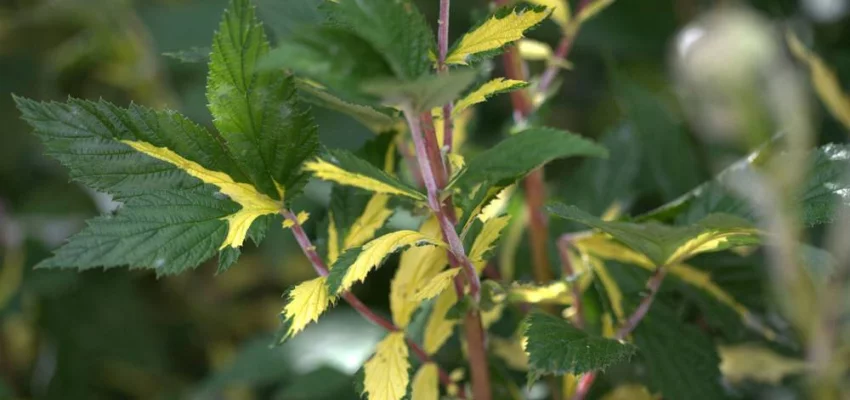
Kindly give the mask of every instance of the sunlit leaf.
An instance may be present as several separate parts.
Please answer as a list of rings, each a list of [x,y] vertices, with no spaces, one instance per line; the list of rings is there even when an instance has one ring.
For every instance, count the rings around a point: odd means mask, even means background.
[[[408,350],[403,332],[394,332],[389,334],[377,345],[375,355],[364,364],[364,395],[368,393],[368,398],[374,400],[401,400],[406,394],[409,381],[409,371]]]
[[[718,347],[721,360],[720,369],[724,377],[733,383],[739,383],[743,381],[751,381],[774,385],[778,384],[786,377],[804,373],[809,369],[809,365],[803,360],[783,356],[765,347],[753,344],[741,344],[743,345],[723,346]]]
[[[424,350],[429,354],[433,354],[438,351],[453,333],[453,328],[457,324],[457,320],[447,318],[448,311],[457,303],[458,298],[453,288],[448,288],[441,293],[437,298],[435,302],[431,313],[427,321],[424,334],[423,345]]]
[[[282,313],[289,322],[287,322],[288,326],[286,333],[286,338],[291,337],[297,334],[301,331],[311,322],[317,321],[320,315],[329,308],[334,299],[329,295],[326,283],[326,277],[318,277],[301,283],[290,290],[288,294],[288,302]]]
[[[411,246],[434,246],[443,248],[447,247],[441,240],[427,236],[415,231],[401,230],[384,235],[369,242],[362,246],[346,250],[332,266],[328,279],[328,286],[331,294],[335,294],[348,290],[354,283],[364,280],[369,272],[380,265],[391,254]]]
[[[452,285],[454,279],[460,271],[460,268],[452,268],[438,274],[424,284],[416,290],[414,299],[420,302],[437,296]]]
[[[488,98],[498,94],[508,92],[526,87],[528,83],[523,81],[501,78],[497,78],[483,84],[456,102],[453,109],[452,114],[454,118],[470,107],[476,104],[485,102]]]
[[[473,56],[495,55],[506,45],[522,38],[525,32],[538,24],[547,18],[551,11],[544,7],[537,6],[525,8],[521,7],[500,9],[480,25],[464,35],[451,49],[446,59],[446,64],[456,64],[467,65]]]
[[[416,288],[423,283],[427,282],[441,271],[448,263],[446,250],[440,247],[430,246],[421,246],[419,247],[412,247],[402,252],[399,263],[399,267],[390,285],[390,307],[394,323],[398,326],[405,327],[409,324],[411,317],[421,301],[415,298]],[[432,217],[425,221],[419,229],[422,234],[431,237],[440,237],[441,231],[438,221]]]
[[[304,168],[314,173],[319,178],[336,182],[343,185],[352,186],[379,193],[403,195],[418,200],[425,201],[425,195],[387,173],[349,152],[341,150],[330,150],[328,155],[305,163]]]
[[[422,364],[414,376],[412,384],[412,393],[411,400],[439,400],[440,395],[439,392],[438,366],[432,362]]]

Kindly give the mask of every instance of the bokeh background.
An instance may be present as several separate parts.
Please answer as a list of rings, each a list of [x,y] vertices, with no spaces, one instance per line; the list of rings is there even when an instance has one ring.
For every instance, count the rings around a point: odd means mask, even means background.
[[[93,216],[116,208],[109,198],[69,181],[65,170],[46,155],[15,109],[10,93],[41,100],[63,100],[68,96],[176,108],[194,120],[211,125],[204,97],[206,64],[197,60],[166,57],[164,53],[207,48],[227,1],[223,0],[2,0],[0,8],[0,256],[0,399],[146,399],[221,398],[334,399],[357,398],[350,379],[383,334],[342,304],[284,347],[269,348],[282,306],[282,292],[314,273],[287,231],[271,233],[260,248],[246,248],[237,266],[216,277],[214,261],[182,275],[157,279],[151,271],[96,270],[86,272],[39,270],[31,268]],[[649,210],[690,190],[748,150],[713,139],[687,118],[673,78],[677,55],[673,44],[676,33],[703,13],[729,1],[683,0],[618,0],[583,27],[570,57],[573,67],[563,73],[557,97],[541,114],[545,123],[596,138],[604,136],[614,155],[609,162],[582,169],[578,162],[555,162],[546,170],[551,195],[599,214],[614,200],[622,201],[632,215]],[[780,29],[792,29],[835,70],[847,89],[850,85],[850,0],[760,0],[742,3]],[[501,139],[512,120],[509,96],[500,96],[480,108],[473,118],[465,151],[473,153]],[[757,258],[730,264],[728,273],[714,274],[719,283],[752,309],[765,310],[762,269]],[[373,135],[348,116],[315,107],[323,144],[354,150]],[[288,0],[256,0],[271,35],[278,39],[297,29],[301,17]],[[363,300],[381,312],[387,312],[387,289],[395,258],[356,291]],[[455,39],[488,10],[485,1],[454,1],[450,36]],[[846,142],[847,131],[813,100],[816,142]],[[329,191],[327,184],[312,182],[296,208],[309,210],[321,220]],[[555,46],[560,31],[549,21],[529,36]],[[528,277],[529,252],[523,244],[517,255],[517,278]],[[436,21],[437,1],[417,2],[430,21]],[[746,62],[746,53],[717,53],[731,63]],[[500,61],[490,65],[496,75],[502,74]],[[815,228],[810,234],[816,243],[821,233]],[[534,73],[544,66],[532,63],[528,66]],[[568,228],[554,223],[554,233]],[[393,223],[406,224],[403,215]]]

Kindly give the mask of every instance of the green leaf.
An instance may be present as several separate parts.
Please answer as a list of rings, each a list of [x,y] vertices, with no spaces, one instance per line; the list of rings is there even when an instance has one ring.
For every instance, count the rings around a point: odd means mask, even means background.
[[[288,0],[284,1],[276,0],[252,0],[257,7],[260,18],[271,31],[276,42],[280,42],[297,33],[303,29],[318,25],[324,22],[328,18],[319,10],[324,0]]]
[[[306,164],[305,169],[314,173],[319,178],[345,185],[352,186],[375,192],[407,196],[413,199],[422,201],[426,199],[425,195],[414,188],[368,162],[345,150],[329,150],[326,154]]]
[[[333,21],[368,41],[388,63],[397,78],[403,81],[413,81],[432,69],[428,54],[435,48],[434,37],[423,16],[412,2],[408,0],[342,0],[338,2],[328,2],[326,6]]]
[[[674,400],[685,399],[692,400],[709,399],[713,400],[726,398],[721,382],[722,378],[719,368],[720,361],[714,344],[710,338],[698,328],[682,323],[672,308],[657,300],[633,333],[634,340],[649,369],[651,388],[661,392],[664,398]]]
[[[802,221],[808,225],[814,225],[832,222],[835,218],[837,210],[850,205],[850,183],[847,173],[850,168],[850,145],[828,144],[811,151],[809,172],[803,183],[797,203],[801,210]],[[671,202],[639,217],[639,219],[676,219],[684,223],[696,221],[711,213],[725,213],[735,215],[756,222],[757,216],[748,202],[730,189],[730,184],[753,172],[763,160],[762,153],[770,150],[761,150],[734,164],[723,171],[712,180],[703,184]],[[787,155],[777,154],[779,164]]]
[[[296,75],[314,80],[337,91],[347,94],[353,98],[362,97],[357,90],[362,82],[380,79],[392,78],[392,71],[376,50],[368,42],[348,31],[337,28],[322,27],[302,31],[281,43],[261,60],[257,71],[271,71],[282,68],[290,70]]]
[[[529,322],[524,334],[527,339],[526,350],[529,356],[529,366],[533,374],[552,373],[558,375],[562,375],[567,373],[578,374],[605,369],[612,365],[629,359],[636,349],[633,345],[627,343],[588,334],[570,324],[566,320],[540,312],[533,312],[529,318]]]
[[[635,194],[641,159],[640,147],[634,130],[627,125],[620,125],[604,134],[599,140],[600,144],[609,150],[610,154],[609,158],[617,162],[612,162],[607,159],[589,158],[583,161],[574,175],[569,178],[567,185],[562,185],[561,198],[589,212],[600,215],[616,202],[626,206]],[[575,191],[574,188],[583,188]]]
[[[261,24],[256,19],[249,0],[232,0],[228,9],[214,38],[207,85],[207,98],[216,127],[233,153],[237,155],[240,166],[250,178],[254,186],[267,195],[276,196],[280,185],[289,193],[288,200],[298,192],[306,181],[306,175],[300,171],[300,165],[315,154],[318,149],[317,130],[312,117],[296,100],[294,80],[278,71],[257,71],[258,62],[269,52],[269,45]]]
[[[390,108],[381,107],[375,108],[365,105],[349,102],[334,95],[313,85],[299,81],[298,86],[299,92],[304,100],[311,103],[324,108],[346,114],[350,116],[374,132],[379,134],[392,130],[404,122],[400,118],[398,111]]]
[[[208,62],[212,50],[208,47],[192,47],[188,49],[172,52],[168,52],[162,53],[163,56],[174,59],[183,63],[190,64],[203,63]]]
[[[677,264],[699,253],[719,251],[739,246],[757,245],[761,242],[759,232],[746,221],[734,216],[721,214],[712,214],[692,225],[680,226],[671,226],[658,223],[653,221],[641,224],[627,222],[605,221],[588,214],[574,206],[568,206],[561,203],[553,203],[546,207],[551,214],[583,224],[603,231],[630,248],[644,255],[657,267]]]
[[[469,219],[475,216],[474,210],[495,197],[499,190],[511,184],[537,168],[554,159],[573,156],[584,156],[607,157],[607,151],[601,146],[578,135],[550,128],[530,128],[506,139],[469,161],[464,169],[459,172],[449,184],[447,189],[455,193],[456,204],[463,210],[460,226],[464,226]]]
[[[693,142],[690,138],[681,121],[671,108],[662,98],[643,87],[623,79],[615,79],[615,90],[627,117],[638,138],[637,143],[644,157],[641,159],[643,176],[649,179],[648,186],[653,187],[660,193],[665,201],[673,199],[700,184],[706,176],[700,173],[701,169]]]
[[[452,101],[474,81],[477,75],[476,70],[464,69],[462,70],[454,70],[446,74],[434,75],[426,75],[411,81],[404,81],[395,79],[370,81],[363,84],[362,90],[379,97],[386,104],[397,105],[410,104],[416,112],[424,112]]]

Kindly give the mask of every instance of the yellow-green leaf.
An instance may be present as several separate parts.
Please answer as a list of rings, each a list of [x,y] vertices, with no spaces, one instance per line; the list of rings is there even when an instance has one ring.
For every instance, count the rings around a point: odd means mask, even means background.
[[[517,302],[531,304],[545,303],[550,304],[568,305],[572,304],[573,300],[569,285],[563,281],[556,281],[551,283],[540,285],[516,283],[515,281],[508,289],[508,297],[511,302]]]
[[[403,252],[400,258],[399,266],[391,283],[390,290],[390,307],[394,323],[400,327],[406,327],[409,323],[412,315],[420,303],[415,297],[415,289],[423,282],[427,282],[442,270],[448,263],[446,250],[439,247],[427,246],[409,248]],[[441,231],[438,221],[432,217],[424,222],[420,228],[422,234],[431,237],[439,237]]]
[[[420,302],[437,296],[451,285],[455,277],[460,272],[460,268],[452,268],[438,274],[418,288],[415,292],[414,299]]]
[[[726,379],[734,383],[748,380],[768,384],[778,384],[787,376],[805,373],[809,365],[803,360],[791,358],[780,355],[769,349],[755,344],[744,344],[732,346],[722,346],[718,348],[721,359],[720,369]]]
[[[518,47],[521,57],[526,60],[535,61],[547,61],[551,59],[553,55],[552,48],[546,43],[530,39],[523,39],[518,42]]]
[[[593,0],[576,15],[576,19],[579,25],[583,24],[583,23],[592,18],[609,6],[614,3],[614,0]]]
[[[484,224],[481,231],[474,241],[469,253],[469,259],[474,265],[479,275],[486,265],[487,260],[486,258],[487,254],[492,248],[498,239],[502,230],[508,225],[510,218],[509,214],[500,217],[488,219]]]
[[[361,247],[348,250],[341,255],[331,270],[328,281],[329,287],[333,293],[337,293],[348,290],[354,283],[364,280],[367,274],[382,263],[384,259],[394,252],[410,246],[434,246],[445,248],[445,243],[438,239],[410,230],[401,230],[384,235],[369,242]]]
[[[289,328],[286,333],[286,337],[292,337],[301,331],[311,322],[317,321],[319,317],[332,303],[332,299],[328,292],[326,284],[326,277],[319,277],[303,282],[293,288],[288,295],[289,301],[282,312],[290,323]]]
[[[260,192],[250,184],[236,182],[226,173],[209,170],[197,163],[186,159],[169,149],[155,146],[149,143],[136,141],[123,140],[122,142],[143,153],[176,166],[190,175],[201,180],[206,183],[217,186],[221,193],[227,196],[242,207],[238,212],[224,218],[228,223],[228,232],[219,249],[223,249],[228,246],[235,248],[240,247],[244,242],[247,232],[254,220],[263,215],[279,213],[283,202],[271,198]],[[279,187],[280,198],[284,198],[283,188]]]
[[[412,385],[412,400],[439,400],[439,388],[438,369],[437,365],[431,362],[422,365],[417,372],[414,377]]]
[[[496,356],[500,358],[512,369],[519,371],[528,371],[528,355],[523,348],[521,339],[507,339],[494,336],[489,338],[491,350]]]
[[[377,345],[375,355],[365,363],[364,368],[365,377],[364,382],[364,394],[368,394],[369,400],[400,400],[405,396],[409,380],[409,371],[408,350],[403,332],[394,332],[389,334]]]
[[[624,384],[615,388],[602,397],[602,400],[655,400],[659,398],[658,396],[653,396],[645,386],[638,384]]]
[[[567,30],[571,17],[571,12],[569,4],[566,0],[529,0],[530,3],[540,5],[552,9],[551,19],[561,27],[565,31]]]
[[[501,10],[470,32],[464,35],[446,58],[446,64],[455,64],[466,65],[470,57],[476,54],[492,52],[500,49],[506,45],[522,38],[525,31],[535,26],[548,17],[551,11],[543,7],[534,7],[526,9],[518,8],[507,10]]]
[[[304,163],[304,169],[313,172],[318,178],[335,182],[344,185],[352,186],[378,193],[401,195],[409,197],[418,200],[425,200],[424,196],[414,190],[410,190],[399,185],[394,185],[364,174],[360,174],[346,170],[324,159],[317,159]]]
[[[602,261],[595,257],[588,255],[586,258],[604,288],[615,316],[619,322],[625,321],[625,312],[623,308],[623,294],[618,284],[609,273],[606,266]]]
[[[384,194],[376,194],[371,197],[366,206],[362,215],[354,222],[345,238],[343,242],[344,250],[359,246],[374,237],[376,231],[382,227],[386,221],[392,214],[392,210],[387,207],[390,197]]]
[[[332,267],[337,260],[339,256],[340,252],[339,245],[339,235],[338,230],[336,226],[332,211],[329,211],[328,220],[329,221],[328,228],[328,247],[327,252],[328,264]]]
[[[305,211],[302,211],[297,214],[296,218],[299,225],[303,225],[309,218],[309,213]],[[292,220],[286,219],[282,222],[282,227],[285,229],[292,227],[295,224]]]
[[[429,354],[435,354],[440,348],[453,333],[453,329],[457,321],[445,318],[447,313],[457,302],[458,298],[453,288],[448,288],[441,293],[436,300],[431,313],[427,321],[424,333],[423,346],[424,350]]]
[[[468,94],[456,103],[452,113],[453,117],[462,113],[473,105],[485,102],[488,98],[497,94],[508,92],[526,87],[529,83],[519,80],[506,79],[501,77],[489,81],[483,84]]]
[[[848,129],[850,129],[850,96],[844,93],[841,87],[839,79],[834,70],[827,66],[825,62],[818,56],[805,47],[802,43],[794,34],[789,32],[787,35],[787,41],[792,54],[799,60],[808,66],[812,83],[819,97],[829,112]]]

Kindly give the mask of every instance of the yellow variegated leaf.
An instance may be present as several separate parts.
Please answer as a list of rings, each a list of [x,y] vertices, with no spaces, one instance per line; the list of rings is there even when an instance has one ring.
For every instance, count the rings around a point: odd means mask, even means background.
[[[563,281],[557,281],[550,283],[541,285],[529,284],[513,283],[508,290],[508,297],[510,301],[532,304],[547,303],[551,304],[570,305],[573,301],[569,285]]]
[[[718,348],[721,359],[720,369],[726,379],[734,383],[747,380],[769,384],[778,384],[787,376],[804,373],[808,368],[808,364],[803,360],[786,357],[778,354],[768,348],[753,344],[722,346]]]
[[[468,109],[459,113],[455,111],[452,112],[452,121],[453,125],[452,132],[452,146],[453,152],[457,152],[464,144],[468,135],[467,131],[470,120],[473,114],[473,109]],[[431,110],[436,135],[439,147],[443,148],[445,140],[444,120],[442,116],[442,108],[435,108]]]
[[[446,249],[430,246],[408,248],[400,257],[399,266],[391,283],[390,294],[390,307],[394,323],[400,327],[405,327],[409,324],[411,316],[418,306],[420,302],[415,299],[415,289],[423,282],[427,282],[442,270],[448,263]],[[438,237],[441,233],[438,221],[432,217],[424,222],[420,228],[421,233],[430,237]]]
[[[602,397],[602,400],[655,400],[659,398],[658,396],[653,396],[645,386],[638,384],[624,384],[617,387]]]
[[[520,212],[513,220],[508,229],[502,242],[501,249],[499,255],[499,265],[502,278],[507,281],[513,281],[516,268],[516,255],[522,240],[524,230],[528,223],[529,219],[528,212]]]
[[[226,195],[235,202],[241,205],[241,209],[235,213],[224,218],[228,223],[228,232],[219,249],[223,249],[228,246],[235,248],[240,247],[243,243],[249,228],[255,219],[263,215],[279,213],[283,203],[278,200],[274,200],[259,192],[251,184],[235,182],[229,175],[222,172],[208,170],[199,164],[184,158],[167,148],[157,147],[149,143],[125,140],[122,142],[143,153],[176,166],[190,175],[206,183],[217,186],[222,194]],[[283,199],[283,188],[279,190]]]
[[[552,20],[558,24],[563,30],[566,30],[569,24],[571,17],[571,12],[569,4],[566,0],[529,0],[530,3],[544,6],[553,10],[551,16]]]
[[[773,341],[776,337],[776,333],[762,323],[744,306],[736,301],[733,297],[714,282],[708,273],[685,264],[675,264],[667,266],[669,274],[681,279],[685,283],[702,290],[715,299],[733,309],[747,326],[761,333],[766,338]],[[608,260],[613,260],[632,265],[638,266],[651,271],[657,268],[650,260],[641,254],[602,235],[594,235],[589,237],[580,239],[574,242],[575,247],[582,252],[592,256]],[[707,243],[716,243],[716,241],[710,241]],[[705,247],[701,245],[697,248]]]
[[[289,301],[282,312],[291,323],[286,335],[289,337],[293,336],[301,331],[311,322],[317,321],[319,317],[332,303],[332,297],[329,295],[326,283],[326,277],[319,277],[303,282],[293,288],[288,295]]]
[[[550,10],[541,7],[522,10],[514,9],[501,18],[493,16],[472,31],[464,35],[446,59],[446,64],[457,64],[466,65],[470,56],[496,50],[510,43],[522,38],[525,31],[533,27],[549,16]]]
[[[333,212],[329,210],[328,215],[328,247],[327,252],[328,264],[331,268],[337,260],[339,256],[340,252],[339,243],[339,235],[338,230],[335,224],[334,219]]]
[[[494,336],[487,339],[489,340],[491,349],[496,356],[500,358],[512,369],[519,371],[528,371],[528,355],[522,347],[522,343],[520,339],[507,339]]]
[[[678,264],[669,267],[669,274],[677,277],[686,283],[691,285],[704,291],[712,297],[731,308],[740,316],[745,325],[759,332],[766,338],[773,341],[777,336],[775,332],[763,324],[744,306],[735,300],[734,297],[713,282],[709,273],[685,264]]]
[[[305,211],[302,211],[297,214],[296,218],[298,222],[299,225],[303,225],[309,218],[309,213]],[[285,229],[292,227],[294,224],[294,222],[288,219],[284,219],[282,226]]]
[[[440,348],[453,333],[453,329],[457,321],[445,318],[447,313],[457,302],[458,298],[453,288],[448,288],[439,295],[434,303],[434,305],[425,327],[423,342],[423,348],[429,354],[435,354]]]
[[[412,400],[439,400],[439,384],[438,369],[437,365],[431,362],[422,365],[418,370],[414,377],[412,385]]]
[[[409,381],[409,372],[408,349],[405,341],[404,332],[394,332],[387,335],[377,346],[375,355],[364,364],[364,394],[368,394],[369,400],[401,400],[406,394]]]
[[[438,274],[418,288],[415,292],[414,299],[419,302],[424,301],[437,296],[447,288],[451,286],[454,279],[460,271],[460,268],[452,268]]]
[[[850,96],[844,93],[841,87],[840,82],[834,70],[827,66],[822,59],[805,47],[801,42],[794,34],[789,32],[787,35],[787,40],[789,48],[796,58],[808,66],[812,83],[819,97],[831,114],[848,129],[850,129]]]
[[[401,230],[384,235],[369,242],[362,246],[361,250],[356,259],[349,267],[345,273],[338,291],[346,291],[357,282],[364,280],[370,270],[376,267],[389,255],[402,248],[410,246],[423,246],[428,245],[442,248],[446,247],[445,243],[440,240],[433,237],[427,236],[415,231],[407,230]]]
[[[458,115],[474,105],[485,102],[488,98],[496,94],[512,91],[527,86],[527,82],[519,80],[514,80],[502,78],[497,78],[485,83],[464,97],[455,104],[452,116]]]
[[[354,222],[345,238],[343,245],[343,251],[361,245],[374,237],[376,231],[381,228],[389,217],[392,215],[392,211],[386,207],[391,197],[385,194],[374,194],[368,202],[362,215]]]
[[[352,186],[378,193],[393,194],[406,196],[418,200],[423,200],[418,196],[414,196],[409,192],[368,176],[347,171],[334,164],[322,159],[317,159],[304,163],[304,169],[312,172],[320,179],[332,181],[344,185]]]
[[[487,261],[485,257],[498,239],[502,230],[508,225],[510,218],[509,214],[499,217],[490,219],[485,222],[480,232],[474,241],[469,253],[469,259],[474,265],[479,274],[483,271]]]
[[[515,184],[505,188],[488,204],[481,211],[478,215],[478,219],[485,222],[502,213],[505,209],[509,201],[515,190],[516,186]]]
[[[484,328],[486,330],[501,318],[505,307],[504,303],[502,303],[494,306],[488,310],[481,311],[481,315],[482,325]]]
[[[384,172],[392,175],[395,171],[396,165],[396,148],[397,146],[394,140],[388,144],[384,159],[384,168],[383,166]]]
[[[622,322],[625,320],[625,313],[623,307],[623,294],[618,284],[611,276],[603,262],[597,258],[592,256],[587,256],[586,259],[592,268],[604,288],[617,321]]]
[[[609,6],[614,3],[614,0],[593,0],[576,15],[576,19],[579,25],[583,24],[583,23],[592,18]]]
[[[451,169],[452,173],[452,179],[456,174],[456,173],[462,170],[465,165],[465,161],[463,157],[459,154],[455,153],[448,153],[447,156]]]
[[[520,55],[523,59],[533,61],[547,61],[551,59],[553,55],[552,48],[546,43],[530,39],[523,39],[518,42],[518,47]]]

